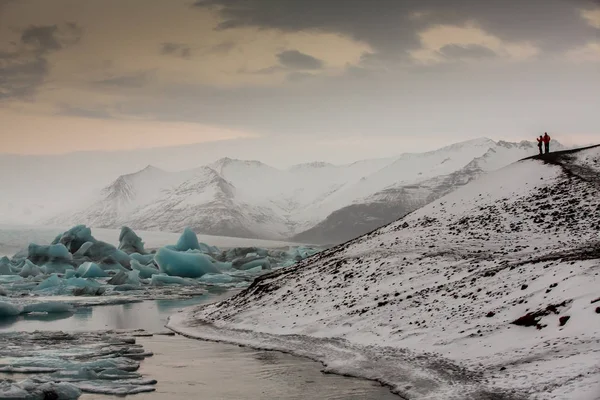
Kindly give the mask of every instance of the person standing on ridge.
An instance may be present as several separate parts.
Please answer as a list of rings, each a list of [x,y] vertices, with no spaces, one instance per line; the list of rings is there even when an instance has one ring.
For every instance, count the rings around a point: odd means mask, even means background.
[[[551,139],[547,132],[546,132],[543,137],[543,141],[545,145],[545,154],[548,154],[550,151],[550,143]]]
[[[542,135],[540,135],[539,138],[537,138],[539,153],[541,155],[543,155],[543,147],[544,141]]]

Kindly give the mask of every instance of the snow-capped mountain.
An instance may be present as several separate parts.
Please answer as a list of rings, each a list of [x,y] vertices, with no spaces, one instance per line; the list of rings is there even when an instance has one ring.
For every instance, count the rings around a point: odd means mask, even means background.
[[[297,165],[285,170],[274,168],[258,161],[246,161],[224,158],[201,168],[179,172],[169,172],[150,166],[138,172],[120,177],[98,194],[93,202],[85,202],[73,212],[64,213],[44,222],[55,224],[84,223],[94,227],[111,228],[128,225],[135,229],[178,231],[189,225],[199,233],[270,239],[291,239],[302,242],[330,244],[342,242],[372,230],[422,206],[489,171],[496,169],[538,151],[536,146],[529,142],[518,143],[496,142],[489,139],[477,139],[448,146],[435,151],[419,154],[404,154],[396,158],[359,161],[349,165],[336,166],[328,163],[316,162]]]
[[[490,173],[380,229],[323,252],[292,267],[259,278],[248,290],[222,302],[193,308],[172,317],[168,326],[188,336],[296,353],[323,362],[327,370],[378,380],[387,384],[406,399],[565,399],[596,400],[600,394],[600,215],[600,145],[590,148],[566,151],[520,161]],[[488,152],[472,164],[473,171],[483,171],[496,162]],[[504,144],[493,151],[503,154],[515,145]]]

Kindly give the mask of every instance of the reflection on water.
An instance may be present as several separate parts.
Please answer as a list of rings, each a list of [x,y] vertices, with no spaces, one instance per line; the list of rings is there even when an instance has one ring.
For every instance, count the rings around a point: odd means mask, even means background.
[[[145,377],[158,380],[155,393],[142,394],[131,399],[168,400],[209,399],[214,400],[264,400],[268,399],[287,400],[400,400],[387,389],[373,382],[334,375],[325,375],[320,372],[321,365],[312,361],[276,352],[260,351],[224,344],[200,341],[179,337],[166,337],[156,336],[149,338],[140,338],[139,342],[155,355],[143,362],[140,371]],[[94,395],[84,395],[80,400],[106,400],[119,398]]]
[[[124,304],[77,308],[74,313],[43,314],[33,314],[5,319],[0,319],[0,331],[25,331],[29,332],[37,330],[52,331],[90,331],[114,329],[144,329],[150,332],[162,331],[169,315],[182,308],[210,301],[215,301],[219,296],[215,294],[207,294],[196,298],[181,300],[158,300]]]
[[[389,390],[369,381],[322,374],[320,364],[281,353],[254,350],[231,345],[187,339],[180,336],[169,337],[157,336],[137,339],[146,349],[155,355],[142,362],[140,372],[146,378],[159,380],[155,392],[136,395],[131,399],[172,400],[204,399],[221,400],[262,400],[266,399],[295,400],[399,400]],[[114,329],[144,329],[150,332],[163,331],[168,316],[178,309],[197,304],[214,301],[229,296],[230,293],[211,293],[196,298],[183,300],[155,300],[128,304],[79,308],[74,313],[24,316],[0,320],[0,332],[13,331],[88,331]],[[112,398],[102,395],[84,395],[81,400],[108,400]]]

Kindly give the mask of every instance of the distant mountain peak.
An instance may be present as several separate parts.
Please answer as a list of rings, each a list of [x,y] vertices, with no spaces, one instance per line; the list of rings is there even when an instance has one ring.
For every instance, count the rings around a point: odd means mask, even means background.
[[[293,166],[288,169],[292,170],[313,169],[318,169],[330,167],[335,167],[335,165],[330,163],[319,161],[313,161],[315,162],[311,162],[293,165]]]

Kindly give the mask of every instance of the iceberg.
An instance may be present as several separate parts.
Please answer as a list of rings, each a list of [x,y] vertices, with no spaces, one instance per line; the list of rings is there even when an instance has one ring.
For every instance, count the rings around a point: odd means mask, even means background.
[[[118,249],[123,251],[129,254],[134,253],[145,254],[144,243],[140,237],[129,227],[122,227],[119,238],[119,244]]]
[[[193,286],[197,284],[194,282],[180,277],[156,274],[152,276],[151,281],[151,285],[154,286],[161,287],[159,286],[172,285]]]
[[[253,259],[249,259],[237,260],[233,262],[233,267],[240,270],[248,270],[253,269],[259,267],[263,270],[271,270],[271,265],[269,260],[265,258],[257,258]]]
[[[53,274],[39,284],[34,290],[37,291],[45,290],[50,289],[55,289],[59,288],[63,285],[63,281],[55,274]]]
[[[145,254],[133,253],[129,255],[131,259],[136,261],[143,265],[147,265],[153,263],[154,258],[154,254]]]
[[[185,228],[185,229],[175,246],[175,250],[183,252],[189,250],[200,250],[200,245],[196,234],[189,228]]]
[[[183,253],[171,250],[164,247],[159,250],[155,256],[155,260],[159,267],[160,271],[168,275],[173,276],[193,278],[197,278],[207,273],[220,273],[220,271],[213,262],[213,259],[206,255],[198,253]]]
[[[39,265],[54,261],[55,262],[61,262],[70,263],[73,259],[72,255],[66,247],[62,244],[54,244],[46,246],[41,246],[33,243],[28,246],[28,259],[35,264]]]
[[[98,241],[93,237],[91,233],[91,229],[84,225],[78,225],[60,235],[59,234],[51,244],[62,244],[72,253],[77,252],[86,242],[90,242],[94,243]]]
[[[106,272],[96,264],[91,262],[87,262],[79,266],[77,270],[77,276],[84,278],[92,278],[109,277],[108,273]]]
[[[147,279],[152,277],[152,275],[161,273],[160,272],[160,271],[153,266],[147,265],[143,265],[139,262],[135,260],[131,260],[131,265],[132,269],[139,272],[139,277],[142,278]]]
[[[19,275],[24,278],[33,277],[40,275],[42,272],[38,266],[34,264],[29,260],[26,260],[24,265]]]
[[[22,307],[11,303],[0,301],[0,320],[4,318],[14,317],[20,315],[22,311]]]

